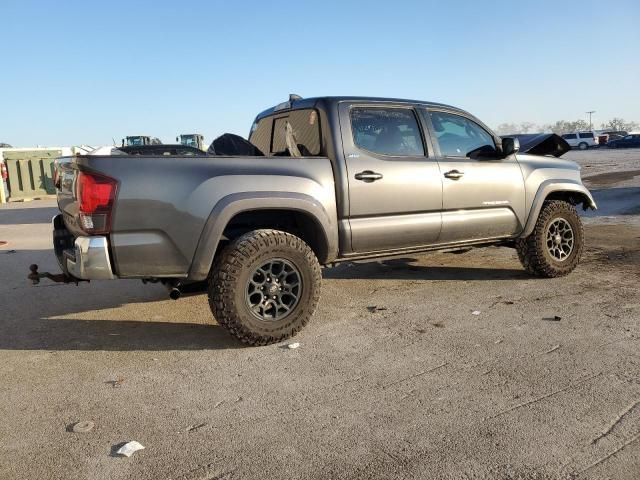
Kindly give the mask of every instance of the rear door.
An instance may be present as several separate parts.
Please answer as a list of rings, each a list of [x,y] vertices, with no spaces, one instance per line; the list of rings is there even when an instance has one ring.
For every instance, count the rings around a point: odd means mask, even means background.
[[[504,158],[498,152],[493,135],[475,120],[460,113],[441,109],[422,109],[421,113],[430,131],[442,174],[443,192],[442,230],[439,243],[450,243],[509,237],[522,231],[525,212],[525,193],[523,176],[515,155]]]
[[[566,134],[562,135],[562,138],[566,140],[568,144],[572,147],[576,147],[578,144],[577,134],[573,133],[571,134]]]
[[[579,140],[578,144],[582,143],[586,143],[588,147],[589,146],[593,146],[596,144],[595,137],[593,133],[594,132],[579,132],[578,136]]]
[[[361,104],[344,102],[339,105],[339,113],[344,155],[348,174],[349,198],[349,221],[352,235],[351,242],[353,252],[370,252],[433,244],[437,241],[441,229],[442,181],[437,161],[433,156],[419,121],[417,111],[411,106],[404,104]]]

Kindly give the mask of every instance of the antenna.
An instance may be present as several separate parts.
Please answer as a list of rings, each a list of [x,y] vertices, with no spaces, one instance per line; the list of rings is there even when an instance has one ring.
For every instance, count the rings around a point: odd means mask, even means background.
[[[298,100],[302,100],[302,98],[304,98],[299,95],[291,93],[290,95],[289,93],[289,101],[292,102]]]

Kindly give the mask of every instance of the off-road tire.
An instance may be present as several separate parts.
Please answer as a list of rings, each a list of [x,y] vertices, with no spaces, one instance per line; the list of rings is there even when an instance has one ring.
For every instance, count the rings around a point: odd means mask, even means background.
[[[528,237],[516,240],[516,248],[520,262],[528,273],[537,276],[550,278],[564,276],[573,271],[578,264],[584,247],[584,233],[582,223],[574,205],[564,201],[556,200],[551,200],[544,203],[537,220],[534,230]],[[566,259],[558,262],[549,252],[547,245],[547,231],[549,225],[557,219],[563,219],[569,223],[573,232],[574,240],[573,249]]]
[[[246,233],[233,241],[219,254],[212,269],[209,282],[208,295],[211,310],[219,324],[223,326],[234,336],[242,342],[249,345],[265,345],[279,342],[295,335],[306,325],[316,309],[319,299],[322,279],[320,266],[314,253],[304,241],[293,235],[282,231],[267,229],[261,229]],[[301,293],[297,303],[284,318],[269,321],[257,318],[252,312],[245,298],[248,281],[258,267],[271,259],[285,259],[297,268],[302,282]]]

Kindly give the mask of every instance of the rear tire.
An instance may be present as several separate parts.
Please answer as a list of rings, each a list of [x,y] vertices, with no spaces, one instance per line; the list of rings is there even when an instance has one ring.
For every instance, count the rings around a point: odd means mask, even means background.
[[[250,232],[236,239],[223,250],[215,263],[210,279],[208,293],[210,307],[219,324],[223,326],[234,336],[242,342],[251,345],[265,345],[278,342],[295,335],[306,325],[316,309],[319,300],[321,283],[321,269],[315,254],[306,243],[294,235],[281,231],[264,229]]]
[[[588,145],[587,143],[583,142],[581,142],[578,146],[579,149],[582,150],[587,150],[589,146]]]
[[[575,207],[570,203],[558,200],[551,200],[544,203],[537,220],[534,230],[528,237],[519,239],[516,243],[516,248],[520,262],[528,273],[537,276],[550,278],[554,277],[565,276],[574,270],[578,264],[583,250],[584,242],[583,226]]]

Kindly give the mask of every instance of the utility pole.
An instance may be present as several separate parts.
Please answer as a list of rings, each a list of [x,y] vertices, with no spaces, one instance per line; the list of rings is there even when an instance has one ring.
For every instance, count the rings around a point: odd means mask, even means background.
[[[592,130],[592,114],[597,112],[595,111],[589,111],[585,112],[589,115],[589,129]]]

